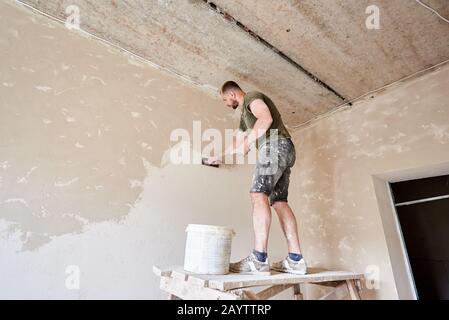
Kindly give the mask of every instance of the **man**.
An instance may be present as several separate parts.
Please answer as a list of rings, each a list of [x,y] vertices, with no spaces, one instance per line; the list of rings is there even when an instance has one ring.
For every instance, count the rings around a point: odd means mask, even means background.
[[[272,100],[262,93],[256,91],[245,93],[234,81],[227,81],[221,88],[221,96],[225,105],[235,110],[242,105],[242,110],[239,133],[235,142],[224,154],[210,158],[206,161],[211,164],[219,164],[226,154],[247,154],[254,143],[258,149],[258,158],[250,192],[253,208],[254,250],[249,256],[238,262],[229,264],[232,272],[255,274],[269,274],[270,266],[267,256],[268,235],[271,222],[271,212],[270,205],[275,209],[288,244],[289,255],[282,261],[272,264],[271,268],[278,271],[299,274],[306,274],[306,264],[300,250],[296,219],[287,201],[290,171],[296,160],[295,149],[288,131],[284,125],[280,114]]]

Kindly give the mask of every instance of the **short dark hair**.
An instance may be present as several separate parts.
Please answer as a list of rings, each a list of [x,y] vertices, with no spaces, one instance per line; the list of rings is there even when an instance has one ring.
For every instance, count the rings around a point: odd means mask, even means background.
[[[243,91],[242,90],[238,84],[236,82],[232,81],[227,81],[222,85],[220,93],[223,94],[231,90],[235,90],[237,89],[241,91]]]

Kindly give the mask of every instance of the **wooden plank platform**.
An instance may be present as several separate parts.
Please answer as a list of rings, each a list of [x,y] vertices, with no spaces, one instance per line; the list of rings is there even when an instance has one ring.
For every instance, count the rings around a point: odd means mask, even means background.
[[[267,299],[283,291],[293,287],[294,293],[296,299],[301,299],[300,284],[308,283],[333,287],[336,292],[340,292],[342,288],[347,290],[351,299],[357,300],[360,299],[360,280],[363,279],[364,274],[345,271],[332,271],[321,269],[309,268],[307,275],[297,275],[272,271],[271,275],[247,275],[231,273],[224,275],[208,275],[196,274],[185,271],[182,266],[174,266],[162,268],[155,266],[153,268],[154,273],[161,278],[161,289],[167,291],[172,298],[176,297],[183,299]],[[264,286],[269,286],[271,287],[257,293],[249,290],[255,288]],[[336,297],[331,292],[324,297],[331,299]]]

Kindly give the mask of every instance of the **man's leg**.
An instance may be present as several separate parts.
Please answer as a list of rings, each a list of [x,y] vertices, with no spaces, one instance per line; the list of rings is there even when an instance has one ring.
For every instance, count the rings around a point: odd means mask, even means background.
[[[277,201],[271,204],[278,215],[281,226],[287,241],[289,253],[287,257],[281,261],[272,264],[271,268],[278,271],[297,274],[307,274],[307,265],[301,253],[300,248],[297,223],[296,219],[292,210],[286,201]]]
[[[286,201],[276,201],[271,203],[279,218],[280,223],[288,244],[288,255],[283,261],[276,262],[271,265],[272,269],[283,272],[298,274],[307,274],[307,265],[301,253],[299,241],[297,221],[292,210]]]
[[[272,205],[276,212],[278,216],[282,229],[287,241],[288,247],[288,251],[291,253],[296,253],[301,254],[300,248],[297,222],[293,212],[287,202],[281,201],[277,201]]]
[[[254,251],[247,257],[240,261],[230,264],[230,271],[239,273],[262,274],[266,275],[270,274],[270,266],[267,257],[267,252],[268,236],[271,223],[271,211],[267,195],[262,192],[252,192],[250,193],[253,206],[253,218],[254,240]]]
[[[263,145],[259,151],[259,155],[250,191],[253,208],[254,252],[246,258],[236,263],[231,263],[230,267],[231,271],[238,272],[268,272],[270,268],[267,257],[268,236],[271,223],[271,213],[270,202],[273,197],[278,200],[276,197],[286,197],[286,193],[288,188],[288,183],[279,184],[284,188],[278,188],[279,192],[273,192],[280,178],[283,177],[288,180],[290,168],[294,164],[295,156],[294,147],[291,141],[287,139],[282,139],[277,142]]]
[[[272,268],[279,271],[297,274],[303,274],[307,273],[307,267],[300,250],[297,221],[292,210],[287,202],[288,196],[289,179],[291,172],[290,168],[294,165],[296,157],[295,153],[294,146],[290,141],[286,142],[284,141],[279,147],[285,151],[282,153],[283,159],[287,165],[287,167],[278,181],[269,197],[270,202],[278,215],[282,229],[287,240],[289,254],[283,261],[272,263]]]
[[[270,155],[277,155],[274,149],[270,152],[265,144],[259,151],[259,158],[257,162],[250,192],[253,208],[252,215],[253,213],[254,249],[250,255],[242,260],[235,263],[230,263],[230,270],[233,272],[259,274],[270,274],[270,266],[267,257],[268,236],[271,223],[271,210],[268,197],[271,193],[278,177],[272,173],[271,166]],[[278,175],[283,174],[280,171]]]
[[[271,223],[271,211],[269,203],[268,196],[264,193],[257,193],[253,192],[255,193],[250,193],[253,206],[253,217],[254,239],[254,249],[260,252],[267,253],[268,239],[269,231]]]

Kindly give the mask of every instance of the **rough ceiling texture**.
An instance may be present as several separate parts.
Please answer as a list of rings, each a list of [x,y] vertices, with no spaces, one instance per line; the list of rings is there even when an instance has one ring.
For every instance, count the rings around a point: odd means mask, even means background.
[[[65,8],[74,4],[80,8],[81,24],[82,29],[122,47],[206,87],[218,88],[226,80],[233,79],[242,84],[245,89],[258,89],[268,94],[279,106],[287,124],[291,126],[303,123],[365,93],[391,83],[411,74],[449,59],[449,25],[412,0],[289,0],[278,1],[262,0],[150,0],[97,1],[91,0],[22,0],[20,1],[60,19],[66,20]],[[368,30],[364,24],[368,16],[365,9],[370,5],[377,5],[380,10],[380,30]],[[428,4],[445,16],[449,16],[449,0],[426,0]]]

